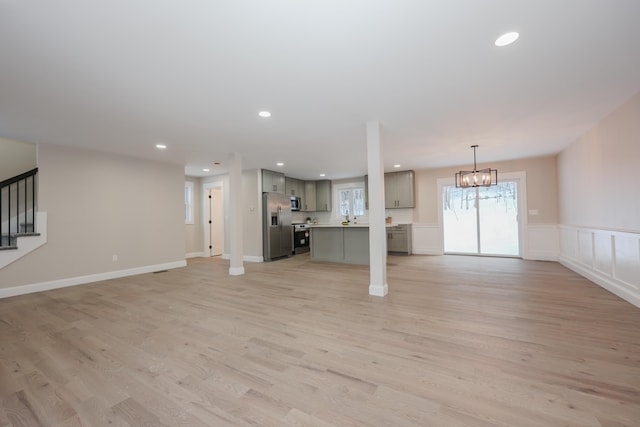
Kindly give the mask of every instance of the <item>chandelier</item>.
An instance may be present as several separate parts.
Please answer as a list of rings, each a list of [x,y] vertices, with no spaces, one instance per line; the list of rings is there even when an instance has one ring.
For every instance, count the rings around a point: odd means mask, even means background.
[[[476,161],[476,150],[479,145],[472,145],[471,147],[474,151],[474,165],[472,171],[460,171],[455,174],[455,186],[459,188],[475,187],[497,185],[497,170],[489,168],[477,170]]]

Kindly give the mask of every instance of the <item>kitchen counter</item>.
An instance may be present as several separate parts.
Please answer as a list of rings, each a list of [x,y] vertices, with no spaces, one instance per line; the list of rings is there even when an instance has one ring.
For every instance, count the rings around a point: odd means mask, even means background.
[[[370,224],[361,224],[357,223],[359,224],[340,225],[342,224],[309,224],[308,226],[311,228],[325,228],[338,227],[336,228],[350,227],[354,228],[361,227],[368,228]]]
[[[367,228],[370,226],[367,222],[362,224],[358,223],[356,224],[343,225],[339,224],[308,224],[308,228],[356,228],[360,227],[361,228]],[[390,224],[385,224],[386,227],[392,227],[405,223],[392,223]]]

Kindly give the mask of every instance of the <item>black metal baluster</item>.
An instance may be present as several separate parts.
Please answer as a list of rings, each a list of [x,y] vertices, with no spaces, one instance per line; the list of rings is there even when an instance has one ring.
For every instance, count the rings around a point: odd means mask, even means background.
[[[32,227],[32,232],[36,233],[35,224],[35,179],[36,175],[34,174],[32,177]]]
[[[16,181],[16,207],[15,205],[16,212],[16,233],[20,233],[20,227],[19,220],[20,222],[19,207],[19,187],[20,181]],[[11,230],[10,233],[11,235]]]
[[[10,184],[7,188],[8,192],[8,245],[11,245],[11,186]]]
[[[28,178],[25,178],[24,183],[24,199],[25,197],[24,204],[24,225],[25,223],[24,229],[24,233],[29,232],[28,227],[27,215],[28,205],[28,189],[27,185],[28,181]]]
[[[3,196],[2,192],[3,188],[1,186],[0,188],[0,247],[4,246],[3,245],[2,229],[3,217],[3,213],[2,204]]]

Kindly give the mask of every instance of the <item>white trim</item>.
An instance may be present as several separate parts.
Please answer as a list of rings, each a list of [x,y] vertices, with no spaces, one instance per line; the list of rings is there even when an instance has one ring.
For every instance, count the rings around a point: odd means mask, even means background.
[[[602,229],[559,225],[560,253],[559,262],[566,267],[583,276],[634,305],[640,308],[640,233],[634,232],[615,231]]]
[[[370,284],[369,289],[369,295],[374,296],[381,297],[385,297],[388,293],[388,285],[386,282],[385,284],[381,286],[372,284]]]
[[[229,275],[234,276],[242,275],[245,274],[245,270],[244,267],[230,267],[229,270]]]
[[[364,179],[361,181],[356,181],[340,183],[336,184],[332,184],[332,192],[333,206],[337,207],[335,208],[331,214],[332,214],[334,218],[341,221],[345,219],[340,213],[340,199],[338,195],[339,191],[344,190],[348,190],[361,189],[363,192],[363,197],[364,199],[366,191]],[[360,215],[356,215],[359,222],[368,222],[368,212],[363,198],[363,204],[364,213]],[[353,193],[351,193],[351,203],[353,203]],[[354,217],[353,213],[351,213],[350,218]]]
[[[202,184],[202,202],[201,204],[203,232],[203,247],[204,257],[211,253],[209,248],[210,242],[209,214],[208,210],[209,206],[208,194],[208,190],[214,188],[220,188],[222,192],[223,198],[222,202],[223,216],[221,227],[221,232],[223,241],[222,244],[222,248],[223,254],[225,249],[225,226],[226,218],[224,198],[224,183],[221,179],[220,181],[208,182]]]
[[[243,257],[243,261],[250,262],[264,262],[264,258],[261,256],[252,256],[244,255]],[[221,258],[225,260],[230,260],[230,254],[226,253],[228,254],[222,254]]]
[[[190,203],[187,207],[185,199],[185,209],[188,207],[188,215],[186,209],[185,212],[185,225],[194,225],[194,216],[195,212],[194,205],[194,182],[190,181],[185,181],[185,194],[189,188]]]
[[[47,243],[47,212],[36,212],[36,222],[37,222],[35,230],[40,234],[36,236],[22,236],[17,238],[17,249],[9,249],[0,251],[0,270],[10,264],[14,262]]]
[[[528,208],[527,207],[526,174],[525,170],[520,172],[509,172],[503,173],[498,176],[498,182],[509,181],[516,181],[518,188],[518,220],[519,253],[518,257],[523,257],[528,246],[528,237],[526,231],[528,226],[527,219]],[[455,178],[439,178],[437,181],[437,188],[438,224],[441,229],[441,246],[444,253],[444,234],[442,214],[442,187],[445,185],[455,185]]]
[[[131,276],[176,268],[185,267],[187,264],[185,260],[159,264],[101,273],[62,279],[19,286],[0,289],[0,298],[5,298],[20,295],[85,284],[101,281]]]
[[[528,224],[526,231],[527,239],[527,246],[523,248],[522,258],[528,260],[553,261],[558,261],[559,251],[559,232],[557,224]]]
[[[205,253],[203,252],[190,252],[192,253],[187,253],[185,256],[185,258],[190,259],[188,258],[205,257]]]
[[[443,255],[442,240],[442,234],[441,227],[436,223],[413,223],[412,228],[412,253],[419,255]]]

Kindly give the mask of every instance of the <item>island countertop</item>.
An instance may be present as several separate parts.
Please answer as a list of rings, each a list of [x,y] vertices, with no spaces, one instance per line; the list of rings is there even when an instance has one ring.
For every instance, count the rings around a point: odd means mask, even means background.
[[[362,228],[366,228],[370,227],[370,223],[358,223],[356,224],[343,225],[341,224],[306,224],[310,228],[358,228],[358,227]],[[397,226],[403,223],[390,223],[392,224],[385,223],[385,227],[390,227]]]
[[[363,224],[357,223],[359,224],[350,224],[346,225],[338,224],[308,224],[308,227],[313,228],[329,228],[333,227],[342,228],[346,228],[350,227],[353,228],[360,227],[364,227],[368,228],[370,224]]]

